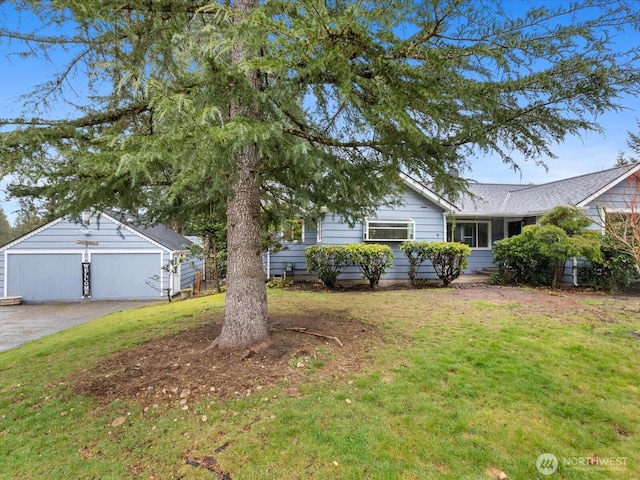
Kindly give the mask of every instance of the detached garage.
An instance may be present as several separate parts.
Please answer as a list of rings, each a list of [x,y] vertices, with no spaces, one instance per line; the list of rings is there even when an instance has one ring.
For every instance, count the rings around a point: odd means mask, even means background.
[[[203,271],[201,259],[189,258],[188,246],[193,242],[165,226],[144,227],[131,215],[109,212],[96,215],[84,215],[81,224],[66,218],[60,218],[0,248],[0,284],[3,289],[3,297],[21,296],[24,302],[130,299],[151,299],[166,296],[168,288],[172,295],[193,284],[197,270]]]

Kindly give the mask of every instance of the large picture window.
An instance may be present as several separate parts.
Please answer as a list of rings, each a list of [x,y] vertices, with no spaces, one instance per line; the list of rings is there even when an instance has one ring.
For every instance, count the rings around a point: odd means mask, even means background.
[[[455,221],[457,222],[447,222],[447,241],[463,243],[472,248],[490,248],[490,222]]]
[[[415,240],[415,222],[410,219],[392,219],[387,220],[377,219],[367,219],[364,232],[364,240],[369,241],[398,241]]]

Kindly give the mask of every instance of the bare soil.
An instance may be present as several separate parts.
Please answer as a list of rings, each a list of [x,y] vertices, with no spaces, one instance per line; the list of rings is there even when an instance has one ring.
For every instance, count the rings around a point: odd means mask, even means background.
[[[293,316],[270,317],[272,330],[269,343],[236,352],[223,352],[216,348],[206,349],[221,331],[222,315],[208,323],[171,335],[153,340],[114,355],[77,373],[70,383],[76,393],[93,397],[105,404],[117,399],[156,404],[190,400],[198,397],[225,398],[259,394],[278,384],[286,385],[286,395],[297,396],[300,388],[309,378],[342,377],[360,369],[368,351],[383,344],[382,334],[374,326],[356,320],[347,315],[320,316],[315,312],[301,312]],[[439,298],[446,302],[446,296],[451,295],[457,299],[510,302],[526,305],[528,310],[550,315],[567,311],[592,310],[583,300],[589,296],[603,297],[602,294],[572,290],[522,289],[481,284],[460,284]],[[316,290],[322,287],[312,284],[299,283],[290,288]],[[618,297],[624,298],[640,296],[639,291],[630,291]],[[354,295],[363,294],[359,287],[354,289]],[[408,287],[392,286],[386,288],[395,289]]]
[[[138,347],[121,352],[77,373],[70,383],[76,393],[93,397],[105,403],[115,400],[138,400],[148,403],[174,402],[181,399],[199,397],[226,398],[260,393],[281,382],[287,385],[287,394],[296,396],[300,386],[310,374],[318,376],[341,376],[358,370],[367,350],[382,342],[380,334],[371,325],[347,318],[320,317],[303,313],[272,318],[270,340],[265,344],[235,352],[224,352],[216,348],[208,348],[221,331],[222,316],[211,323],[143,343]]]

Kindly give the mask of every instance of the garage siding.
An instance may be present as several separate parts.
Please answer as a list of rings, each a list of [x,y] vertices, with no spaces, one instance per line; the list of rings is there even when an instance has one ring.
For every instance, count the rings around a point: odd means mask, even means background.
[[[78,300],[82,299],[82,282],[81,269],[82,257],[81,253],[57,254],[46,254],[8,254],[7,259],[8,269],[4,269],[8,274],[8,296],[22,296],[23,301],[49,301]]]

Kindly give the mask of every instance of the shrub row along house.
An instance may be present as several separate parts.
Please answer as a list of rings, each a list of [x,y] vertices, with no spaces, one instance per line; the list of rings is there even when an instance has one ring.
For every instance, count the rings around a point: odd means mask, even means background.
[[[0,284],[3,289],[3,297],[19,296],[27,302],[126,299],[152,299],[174,294],[194,284],[197,270],[203,271],[201,259],[191,257],[188,248],[193,242],[165,226],[145,227],[134,216],[111,212],[104,212],[98,215],[84,215],[80,222],[67,218],[59,218],[0,248]]]
[[[268,277],[286,276],[298,278],[309,278],[304,253],[306,247],[319,244],[334,245],[365,242],[388,244],[394,251],[393,267],[383,276],[382,280],[404,280],[408,279],[409,261],[398,248],[403,241],[454,241],[467,244],[472,250],[465,273],[472,274],[494,265],[493,246],[496,241],[519,234],[524,226],[536,224],[542,216],[557,206],[574,206],[593,219],[592,229],[601,229],[606,215],[626,213],[639,205],[640,164],[632,164],[538,185],[492,184],[470,183],[467,194],[456,200],[449,200],[440,196],[427,186],[405,175],[403,179],[402,207],[381,206],[374,215],[351,227],[343,219],[329,212],[321,213],[315,218],[302,218],[298,239],[283,239],[283,248],[276,252],[270,251],[265,254],[265,270]],[[350,267],[340,277],[344,280],[356,280],[362,278],[358,268]],[[419,278],[436,278],[433,268],[423,265]],[[569,280],[576,282],[578,272],[572,267]]]

